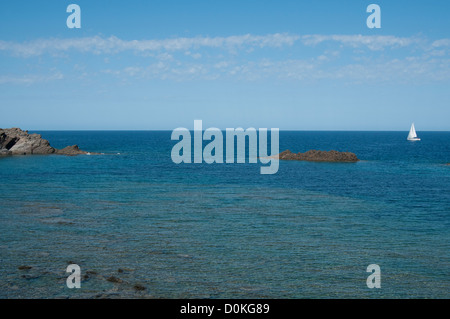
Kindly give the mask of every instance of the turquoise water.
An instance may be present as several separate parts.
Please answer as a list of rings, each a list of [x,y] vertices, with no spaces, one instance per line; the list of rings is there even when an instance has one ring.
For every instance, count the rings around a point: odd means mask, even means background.
[[[421,142],[406,142],[407,132],[280,132],[280,150],[305,151],[312,149],[352,151],[363,161],[350,164],[282,161],[276,175],[260,175],[260,164],[173,164],[169,155],[174,142],[170,140],[170,132],[52,132],[40,132],[55,147],[77,144],[84,150],[105,153],[105,155],[69,157],[55,155],[0,158],[0,298],[304,298],[450,298],[450,166],[443,165],[450,162],[450,132],[419,132]],[[72,263],[79,264],[83,276],[81,289],[67,289],[65,268]],[[378,264],[381,268],[381,289],[369,289],[366,285],[368,264]],[[110,275],[119,278],[121,282],[108,282]]]

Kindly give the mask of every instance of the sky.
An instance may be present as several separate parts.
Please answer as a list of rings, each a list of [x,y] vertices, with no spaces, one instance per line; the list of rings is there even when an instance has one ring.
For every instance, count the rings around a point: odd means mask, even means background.
[[[283,130],[392,130],[407,131],[414,121],[417,131],[450,130],[450,1],[442,0],[420,1],[389,0],[293,1],[210,1],[136,0],[130,1],[66,0],[0,1],[0,128],[17,127],[29,130],[172,130],[178,127],[193,129],[194,120],[201,119],[204,127],[231,128],[241,127],[276,128]],[[373,2],[381,7],[381,28],[368,29],[366,8]],[[81,7],[81,28],[68,29],[66,22],[69,15],[65,10],[73,2]]]

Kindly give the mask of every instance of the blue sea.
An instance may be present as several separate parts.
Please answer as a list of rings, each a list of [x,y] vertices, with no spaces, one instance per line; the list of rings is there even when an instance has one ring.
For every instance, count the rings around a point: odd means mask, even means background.
[[[407,132],[324,132],[280,131],[280,151],[304,152],[310,149],[352,151],[362,160],[357,163],[329,163],[281,161],[278,174],[260,175],[261,164],[173,164],[170,154],[175,141],[170,140],[171,131],[45,131],[40,133],[57,149],[77,143],[83,150],[105,154],[88,156],[20,156],[0,158],[0,298],[450,298],[450,166],[445,164],[450,162],[450,132],[418,132],[421,142],[407,142]],[[81,289],[68,289],[66,267],[70,264],[79,264],[82,276]],[[378,264],[381,270],[381,288],[369,289],[366,283],[369,264]]]

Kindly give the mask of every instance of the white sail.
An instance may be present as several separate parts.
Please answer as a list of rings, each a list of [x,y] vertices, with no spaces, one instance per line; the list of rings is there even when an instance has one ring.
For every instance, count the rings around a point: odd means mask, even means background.
[[[414,123],[413,123],[410,130],[408,137],[409,139],[412,138],[416,138],[417,136],[414,125]]]
[[[416,141],[421,140],[417,137],[417,133],[416,133],[414,124],[413,122],[408,136],[407,139],[411,141]]]

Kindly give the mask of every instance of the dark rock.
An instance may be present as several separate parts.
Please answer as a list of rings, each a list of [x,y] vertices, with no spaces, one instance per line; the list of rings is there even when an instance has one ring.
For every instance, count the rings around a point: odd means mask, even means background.
[[[106,293],[100,293],[95,295],[94,298],[97,299],[115,299],[119,298],[120,294],[118,293],[108,292],[104,292]]]
[[[38,275],[22,275],[21,278],[23,278],[27,280],[31,280],[40,278],[40,276]]]
[[[89,270],[87,270],[84,275],[83,278],[84,279],[88,280],[89,279],[98,275],[99,274],[95,271]]]
[[[292,153],[289,149],[279,154],[279,160],[290,160],[307,161],[330,162],[358,162],[359,160],[355,154],[350,152],[341,152],[333,150],[329,151],[311,150],[304,153]]]
[[[118,271],[118,273],[126,273],[134,271],[133,269],[125,268],[119,268]]]
[[[123,281],[121,279],[114,276],[111,276],[106,279],[106,280],[113,283],[122,283]]]
[[[146,290],[146,287],[138,283],[134,285],[133,288],[138,291],[142,291]]]
[[[18,269],[21,270],[28,270],[33,268],[31,266],[23,265],[24,266],[19,266]]]
[[[37,134],[29,134],[28,131],[24,131],[19,128],[13,128],[9,129],[0,129],[0,156],[17,155],[29,155],[34,154],[41,155],[52,154],[69,155],[71,156],[83,154],[90,154],[79,149],[77,145],[67,147],[60,150],[53,148],[47,140],[43,139],[41,135]]]
[[[279,159],[282,160],[299,160],[298,155],[299,154],[293,153],[289,150],[287,150],[279,154]]]
[[[72,156],[79,155],[84,155],[89,153],[79,149],[78,145],[74,145],[72,146],[68,146],[62,149],[58,150],[56,150],[56,154]]]

